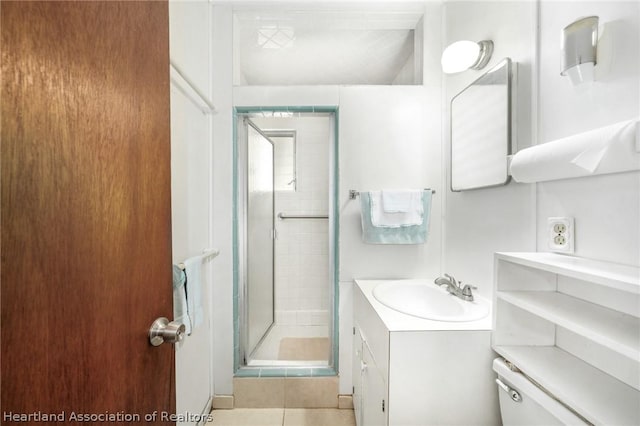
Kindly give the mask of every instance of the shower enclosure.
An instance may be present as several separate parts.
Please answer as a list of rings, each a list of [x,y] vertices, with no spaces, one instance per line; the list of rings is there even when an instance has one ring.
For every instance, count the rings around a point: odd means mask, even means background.
[[[336,111],[332,109],[260,109],[255,111],[237,109],[236,114],[236,243],[235,282],[236,368],[249,375],[262,369],[282,370],[296,367],[299,371],[333,372],[337,370],[336,293],[337,283],[336,246],[337,236],[336,192]]]

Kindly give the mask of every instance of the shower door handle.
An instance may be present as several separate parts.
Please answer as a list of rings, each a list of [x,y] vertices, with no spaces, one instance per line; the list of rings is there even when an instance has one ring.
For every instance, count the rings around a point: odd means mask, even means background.
[[[165,342],[170,343],[176,343],[182,340],[186,329],[184,324],[174,321],[170,322],[166,317],[159,317],[154,321],[149,330],[149,338],[151,345],[158,346]]]

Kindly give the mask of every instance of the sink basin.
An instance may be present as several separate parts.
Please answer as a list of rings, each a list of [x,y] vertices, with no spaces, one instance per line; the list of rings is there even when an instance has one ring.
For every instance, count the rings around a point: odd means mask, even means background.
[[[381,283],[373,289],[373,297],[387,307],[406,314],[426,319],[450,322],[463,322],[479,320],[487,316],[489,312],[489,305],[487,301],[476,296],[473,302],[465,301],[450,294],[445,290],[426,280],[399,280]]]

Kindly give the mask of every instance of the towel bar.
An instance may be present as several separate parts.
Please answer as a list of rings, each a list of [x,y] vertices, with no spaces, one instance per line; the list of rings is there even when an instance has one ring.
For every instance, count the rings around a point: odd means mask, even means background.
[[[289,215],[285,213],[281,212],[278,214],[278,218],[283,219],[328,219],[328,215],[319,215],[307,214]]]
[[[220,251],[216,249],[204,249],[202,255],[199,256],[201,256],[203,260],[211,259],[219,255]],[[178,266],[181,270],[185,270],[185,264],[183,263],[179,263]]]
[[[183,71],[173,60],[170,60],[170,65],[175,71],[187,84],[197,95],[202,102],[207,105],[204,108],[196,103],[188,93],[183,93],[193,101],[199,109],[201,109],[203,113],[207,113],[211,114],[216,113],[215,107],[211,101],[204,94],[204,93]],[[179,82],[174,81],[178,88],[184,90],[181,86]]]
[[[349,190],[349,199],[352,200],[356,198],[360,193],[359,191],[355,190]],[[432,194],[435,194],[436,192],[435,190],[428,188],[425,189],[425,191],[431,191]]]

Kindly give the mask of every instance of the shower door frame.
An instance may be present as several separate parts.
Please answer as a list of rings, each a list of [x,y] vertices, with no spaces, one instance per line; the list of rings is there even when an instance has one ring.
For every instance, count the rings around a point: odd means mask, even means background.
[[[234,376],[239,377],[257,377],[262,375],[260,371],[268,370],[271,377],[296,376],[300,377],[321,376],[336,376],[339,370],[339,327],[338,318],[339,296],[339,256],[338,237],[339,233],[338,178],[338,140],[339,118],[337,106],[300,106],[276,107],[263,106],[259,107],[235,107],[233,115],[233,216],[233,303],[234,345]],[[244,293],[246,274],[246,216],[245,205],[246,179],[243,175],[244,171],[240,167],[244,148],[240,146],[238,131],[240,120],[253,114],[284,113],[296,114],[313,113],[327,113],[331,118],[333,131],[330,135],[330,178],[329,221],[329,251],[331,290],[330,317],[329,328],[331,351],[327,366],[247,366],[248,355],[245,351],[246,343],[243,338],[246,334],[246,313]]]

